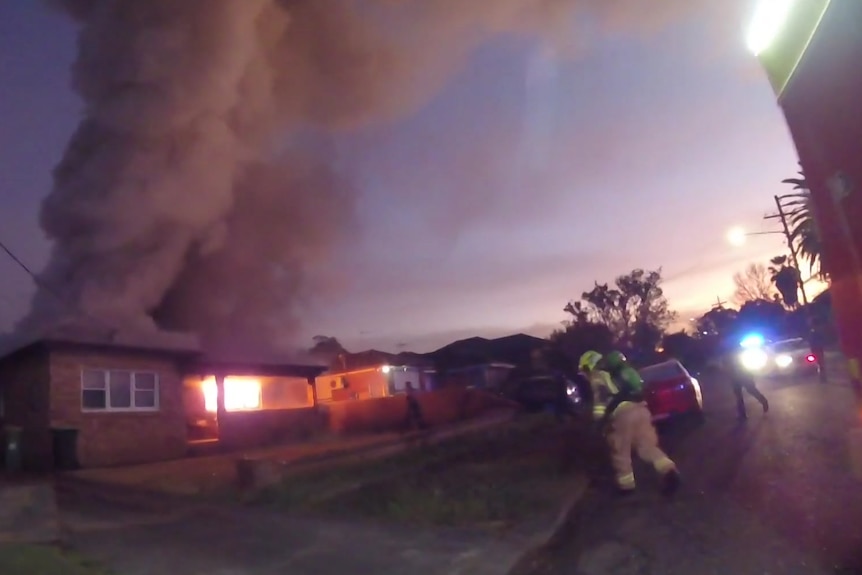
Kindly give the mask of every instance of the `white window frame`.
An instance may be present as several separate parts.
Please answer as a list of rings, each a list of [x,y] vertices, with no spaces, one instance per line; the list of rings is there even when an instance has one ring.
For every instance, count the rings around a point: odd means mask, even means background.
[[[85,413],[151,413],[160,411],[160,380],[158,372],[147,370],[137,370],[88,367],[82,367],[80,371],[80,399],[81,411]],[[110,376],[111,372],[129,374],[130,387],[131,407],[112,407],[110,397]],[[103,377],[105,396],[105,408],[84,407],[84,393],[88,390],[94,392],[95,388],[84,388],[84,375],[88,372],[100,372]],[[138,375],[152,376],[154,381],[154,404],[150,406],[139,407],[135,405],[136,380]]]

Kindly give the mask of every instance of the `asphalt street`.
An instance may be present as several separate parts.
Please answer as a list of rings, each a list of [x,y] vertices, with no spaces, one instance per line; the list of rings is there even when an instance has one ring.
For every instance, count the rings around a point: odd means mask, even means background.
[[[556,545],[529,567],[530,575],[843,575],[862,574],[862,478],[853,475],[849,443],[860,434],[860,409],[845,377],[824,385],[809,377],[758,383],[772,405],[765,416],[756,400],[747,396],[749,419],[744,424],[737,421],[732,392],[721,377],[703,377],[706,416],[705,423],[679,422],[662,429],[662,443],[682,472],[684,485],[672,500],[661,497],[654,474],[643,465],[636,467],[639,485],[637,494],[621,498],[610,489],[610,477],[600,474]]]

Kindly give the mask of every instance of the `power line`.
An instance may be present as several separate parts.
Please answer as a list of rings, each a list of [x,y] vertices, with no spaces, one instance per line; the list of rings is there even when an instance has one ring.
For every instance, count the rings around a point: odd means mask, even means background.
[[[38,286],[39,281],[37,277],[27,265],[19,258],[0,240],[0,248],[20,267],[35,281]]]
[[[68,301],[43,282],[4,242],[0,239],[0,248],[4,252],[23,270],[29,275],[36,285],[37,287],[41,288],[54,297],[61,303],[65,305],[70,305]]]
[[[0,239],[0,249],[8,255],[8,257],[30,276],[36,286],[42,289],[57,300],[61,304],[71,309],[75,312],[92,321],[98,325],[108,330],[109,336],[111,340],[116,336],[117,329],[104,321],[83,310],[78,306],[68,300],[46,283],[39,278],[26,263],[22,260]]]

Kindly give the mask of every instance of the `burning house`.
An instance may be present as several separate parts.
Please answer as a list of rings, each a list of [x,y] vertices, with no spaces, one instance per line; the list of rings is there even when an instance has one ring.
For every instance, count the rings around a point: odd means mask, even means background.
[[[326,424],[318,418],[313,382],[323,367],[271,361],[228,361],[205,356],[195,341],[166,334],[158,339],[58,331],[9,344],[0,359],[0,421],[5,432],[20,434],[22,462],[27,469],[39,470],[120,465],[181,458],[203,442],[230,449],[305,438]]]

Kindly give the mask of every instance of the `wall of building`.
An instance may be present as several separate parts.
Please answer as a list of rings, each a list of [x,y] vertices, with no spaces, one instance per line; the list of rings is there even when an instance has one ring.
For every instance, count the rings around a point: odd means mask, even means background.
[[[129,352],[117,350],[101,351],[85,348],[70,348],[52,351],[50,357],[50,395],[49,426],[57,428],[73,428],[78,430],[78,460],[83,467],[97,467],[165,460],[184,456],[187,448],[186,416],[184,407],[181,375],[175,360],[162,354],[143,352]],[[96,412],[82,410],[81,372],[89,368],[155,372],[158,376],[159,407],[153,411],[119,412],[114,411]]]
[[[298,377],[265,377],[260,379],[261,383],[262,409],[295,409],[312,407],[314,403],[313,389],[306,378]]]
[[[420,368],[407,366],[393,368],[389,375],[389,391],[392,395],[406,392],[408,385],[415,391],[425,391],[430,389],[424,377],[424,373]]]
[[[326,421],[315,407],[289,409],[271,409],[255,411],[244,411],[228,412],[219,419],[219,443],[227,449],[245,448],[288,443],[306,440],[326,429]]]
[[[862,76],[857,69],[862,47],[858,24],[862,14],[862,3],[832,1],[780,101],[800,159],[810,191],[822,247],[822,262],[824,270],[829,273],[833,312],[838,329],[842,350],[850,363],[850,374],[858,384],[862,383],[862,331],[858,327],[862,321],[862,218],[862,155],[859,148],[862,135],[862,118],[858,113],[859,101],[862,94]],[[834,185],[843,180],[849,187]]]
[[[389,393],[389,375],[382,373],[381,368],[372,368],[343,373],[322,375],[316,378],[317,396],[319,402],[337,401],[386,397]]]
[[[184,399],[193,438],[218,438],[221,445],[229,449],[252,447],[303,440],[325,428],[314,405],[313,390],[307,379],[300,377],[255,377],[260,386],[261,407],[257,409],[228,411],[216,420],[216,413],[207,412],[201,385],[204,378],[197,376],[187,376],[184,381]]]
[[[336,433],[356,433],[396,431],[402,429],[407,422],[407,403],[405,394],[391,397],[370,399],[365,401],[350,401],[329,403],[322,407],[326,415],[329,428]],[[421,407],[423,417],[428,424],[434,426],[472,418],[494,408],[512,406],[509,402],[482,391],[458,388],[449,388],[415,395]]]
[[[48,429],[49,395],[49,379],[48,354],[46,350],[35,349],[27,353],[23,353],[3,360],[0,364],[0,415],[0,424],[21,427],[23,431],[22,457],[25,468],[38,470],[51,468],[53,460],[53,451],[51,435]]]

